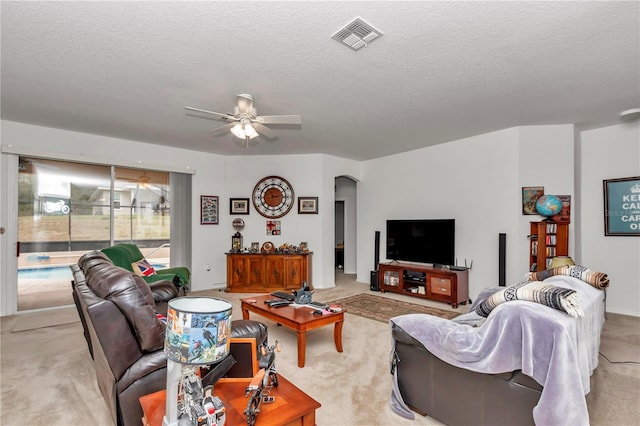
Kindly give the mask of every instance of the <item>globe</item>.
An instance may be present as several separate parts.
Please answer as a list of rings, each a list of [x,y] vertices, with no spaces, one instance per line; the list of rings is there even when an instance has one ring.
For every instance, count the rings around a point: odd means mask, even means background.
[[[536,204],[536,209],[539,214],[546,217],[554,216],[560,212],[562,208],[562,202],[557,196],[553,195],[542,195],[537,199]]]

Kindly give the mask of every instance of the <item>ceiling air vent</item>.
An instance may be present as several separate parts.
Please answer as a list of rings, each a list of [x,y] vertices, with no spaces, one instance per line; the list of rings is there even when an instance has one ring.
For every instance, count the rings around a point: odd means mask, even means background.
[[[357,52],[360,48],[368,46],[369,43],[383,35],[381,32],[366,22],[359,18],[357,18],[343,28],[337,31],[332,37],[334,39]]]

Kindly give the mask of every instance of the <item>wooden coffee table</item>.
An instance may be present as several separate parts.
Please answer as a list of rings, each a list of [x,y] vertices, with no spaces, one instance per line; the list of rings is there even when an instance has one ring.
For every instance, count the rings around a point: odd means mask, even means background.
[[[274,403],[262,403],[255,425],[283,426],[315,426],[315,412],[321,405],[278,373],[279,386],[272,389],[270,395],[275,397]],[[214,385],[214,394],[220,398],[225,405],[226,425],[246,425],[247,421],[244,415],[248,400],[245,396],[245,389],[251,379],[241,380],[235,379],[228,381],[222,379]],[[162,426],[166,408],[166,389],[139,398],[143,411],[142,425],[147,426]]]
[[[342,343],[342,329],[344,321],[344,312],[334,313],[318,316],[314,316],[312,308],[286,306],[277,308],[271,307],[263,302],[276,298],[271,295],[253,297],[240,299],[243,319],[249,319],[249,311],[297,331],[298,367],[304,367],[305,363],[306,347],[306,332],[310,330],[333,324],[334,324],[334,339],[336,348],[338,352],[343,352]]]

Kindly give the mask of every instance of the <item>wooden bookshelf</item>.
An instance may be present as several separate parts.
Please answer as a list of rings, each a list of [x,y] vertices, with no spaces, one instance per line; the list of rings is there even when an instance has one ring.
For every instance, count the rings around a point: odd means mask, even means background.
[[[569,227],[569,223],[563,222],[540,221],[540,222],[530,222],[529,249],[529,267],[530,271],[537,271],[547,269],[554,257],[561,256],[568,256]]]

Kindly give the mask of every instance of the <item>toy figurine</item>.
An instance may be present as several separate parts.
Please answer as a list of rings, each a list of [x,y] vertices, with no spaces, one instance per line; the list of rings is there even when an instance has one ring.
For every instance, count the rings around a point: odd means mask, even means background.
[[[261,356],[259,364],[259,370],[253,378],[245,390],[245,397],[249,398],[245,414],[248,426],[254,426],[262,403],[269,403],[274,401],[275,397],[269,395],[272,388],[278,386],[278,381],[277,372],[275,368],[275,351],[281,352],[280,342],[276,340],[275,345],[271,346],[260,346]]]
[[[225,408],[221,400],[217,397],[213,395],[213,385],[206,386],[203,390],[202,382],[200,378],[196,373],[197,367],[183,367],[183,370],[178,398],[179,402],[179,425],[185,424],[196,426],[224,426],[226,418],[225,413]]]

